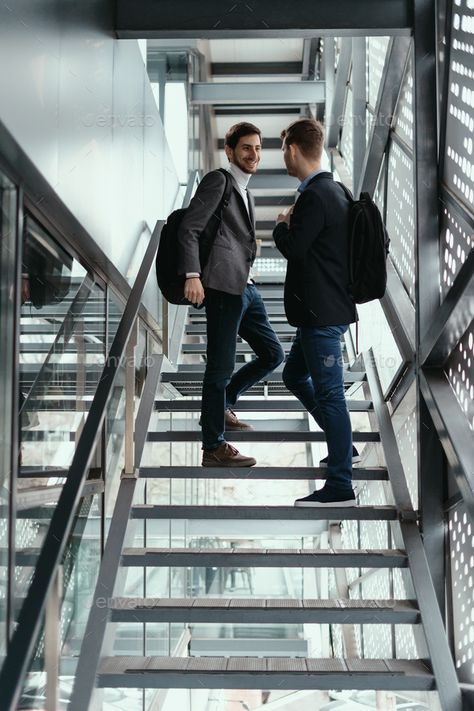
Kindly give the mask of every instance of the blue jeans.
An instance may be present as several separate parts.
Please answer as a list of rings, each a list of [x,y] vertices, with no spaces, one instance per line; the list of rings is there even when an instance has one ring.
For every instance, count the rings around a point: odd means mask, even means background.
[[[286,386],[302,403],[325,433],[328,450],[328,478],[325,487],[342,493],[352,491],[352,429],[344,391],[344,380],[340,338],[349,327],[345,325],[317,327],[299,327],[283,372],[283,380]]]
[[[257,288],[252,284],[248,284],[242,295],[234,295],[211,289],[205,290],[205,304],[207,324],[207,362],[203,381],[201,421],[203,436],[203,449],[211,450],[217,448],[225,441],[224,410],[235,405],[239,396],[275,369],[284,359],[284,353],[280,343],[269,321],[262,298]],[[248,343],[256,354],[256,358],[242,366],[234,375],[236,348],[238,334]]]

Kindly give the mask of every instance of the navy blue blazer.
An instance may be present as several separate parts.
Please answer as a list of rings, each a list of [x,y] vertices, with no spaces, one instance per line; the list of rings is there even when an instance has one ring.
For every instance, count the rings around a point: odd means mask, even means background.
[[[319,326],[348,324],[357,321],[356,307],[348,291],[349,279],[348,251],[349,217],[349,203],[341,186],[334,181],[331,172],[321,172],[313,178],[296,202],[289,226],[284,222],[277,224],[273,232],[275,244],[284,257],[288,260],[284,295],[285,311],[289,323],[294,326]]]

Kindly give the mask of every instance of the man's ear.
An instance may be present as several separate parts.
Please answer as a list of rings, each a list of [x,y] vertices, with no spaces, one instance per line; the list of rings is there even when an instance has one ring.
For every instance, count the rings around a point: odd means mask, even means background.
[[[230,146],[226,145],[225,145],[224,149],[227,157],[230,163],[233,156],[234,151]]]
[[[298,157],[299,153],[299,149],[296,143],[293,143],[289,145],[290,153],[293,160],[296,160]]]

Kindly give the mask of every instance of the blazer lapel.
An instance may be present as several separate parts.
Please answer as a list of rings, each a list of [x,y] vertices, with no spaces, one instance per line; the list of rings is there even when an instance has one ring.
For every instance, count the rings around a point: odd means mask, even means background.
[[[256,227],[255,210],[255,203],[253,195],[248,191],[247,192],[247,193],[249,201],[249,209],[251,226],[254,233],[255,234]]]

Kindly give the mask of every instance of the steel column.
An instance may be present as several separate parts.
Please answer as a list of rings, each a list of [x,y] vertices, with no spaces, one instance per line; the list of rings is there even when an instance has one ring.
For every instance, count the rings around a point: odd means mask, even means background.
[[[413,95],[414,117],[414,141],[415,235],[415,304],[416,362],[419,369],[420,353],[424,337],[439,308],[439,290],[440,278],[438,197],[439,185],[437,162],[437,103],[436,65],[437,51],[436,18],[436,0],[418,0],[414,5],[414,86]],[[418,478],[420,509],[420,528],[427,543],[425,551],[440,609],[444,611],[444,571],[439,564],[440,555],[444,560],[444,541],[439,539],[439,531],[443,526],[443,467],[440,450],[433,438],[433,428],[426,421],[426,411],[418,372],[417,385],[417,402]],[[442,545],[437,549],[433,542],[437,542]],[[460,704],[457,692],[456,701]],[[457,704],[452,698],[453,707]]]
[[[352,40],[349,38],[342,38],[338,63],[337,65],[333,100],[330,109],[330,120],[328,127],[326,144],[328,149],[337,148],[344,112],[344,104],[351,62],[352,52]]]
[[[366,107],[367,103],[366,90],[366,38],[360,37],[355,37],[352,41],[352,94],[353,108],[352,115],[353,137],[353,164],[352,168],[353,182],[353,187],[357,186],[361,178],[366,146]]]
[[[335,37],[327,37],[324,41],[323,59],[324,77],[326,84],[326,93],[325,112],[324,119],[327,130],[329,130],[331,113],[334,98],[335,84]]]

